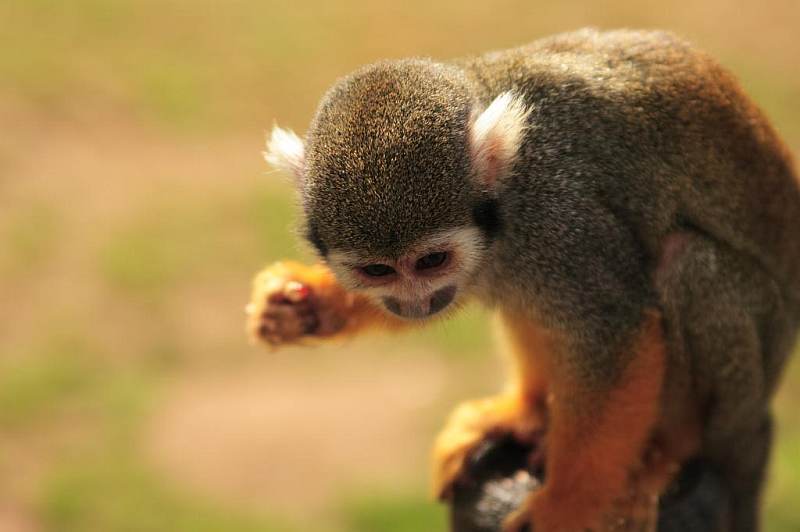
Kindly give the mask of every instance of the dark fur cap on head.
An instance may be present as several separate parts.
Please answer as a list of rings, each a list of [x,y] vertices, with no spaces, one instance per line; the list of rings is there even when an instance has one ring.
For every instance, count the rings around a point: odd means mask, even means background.
[[[467,226],[477,227],[487,242],[502,229],[497,199],[503,181],[511,172],[528,125],[529,108],[519,96],[510,91],[500,92],[488,106],[477,100],[475,82],[461,67],[420,59],[381,62],[367,67],[337,82],[323,98],[304,142],[291,132],[275,127],[268,143],[266,157],[270,163],[295,175],[307,221],[307,237],[323,256],[331,250],[359,252],[376,257],[395,258],[407,251],[408,246],[431,234]]]
[[[469,223],[475,192],[471,178],[467,133],[473,104],[465,77],[460,69],[426,60],[405,60],[379,63],[365,68],[339,81],[324,97],[307,134],[301,192],[311,239],[318,248],[360,249],[379,256],[395,256],[430,228],[436,230]]]

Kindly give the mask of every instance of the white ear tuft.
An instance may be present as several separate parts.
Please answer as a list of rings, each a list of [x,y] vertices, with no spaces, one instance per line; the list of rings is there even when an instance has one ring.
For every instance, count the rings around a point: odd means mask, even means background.
[[[525,104],[522,98],[509,91],[501,94],[475,119],[471,126],[470,133],[470,143],[474,166],[480,179],[491,186],[507,172],[513,163],[522,142],[525,132],[528,127],[527,120],[530,110]]]
[[[304,166],[304,146],[303,142],[293,131],[274,126],[267,143],[264,155],[265,160],[274,167],[290,173],[297,179],[301,177]]]

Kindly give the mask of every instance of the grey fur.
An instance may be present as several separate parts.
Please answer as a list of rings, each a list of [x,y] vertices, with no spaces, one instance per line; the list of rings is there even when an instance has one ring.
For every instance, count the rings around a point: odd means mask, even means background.
[[[445,63],[421,59],[387,62],[369,66],[338,82],[325,96],[308,133],[302,195],[307,222],[319,248],[399,256],[407,245],[431,232],[473,223],[473,210],[484,201],[497,201],[499,230],[485,235],[487,255],[476,290],[488,304],[509,306],[567,334],[571,340],[563,361],[585,386],[607,391],[625,366],[624,347],[631,339],[647,307],[663,309],[672,361],[665,399],[684,392],[708,408],[704,450],[734,484],[737,531],[755,530],[755,504],[769,445],[768,403],[796,335],[800,313],[800,188],[787,150],[756,106],[745,96],[732,76],[705,54],[668,33],[584,30],[537,41],[523,47]],[[471,171],[467,139],[470,118],[508,89],[522,96],[531,109],[529,127],[512,171],[492,191],[479,185]],[[685,234],[688,244],[675,263],[664,266],[664,245],[669,235]],[[738,438],[752,447],[731,445]]]

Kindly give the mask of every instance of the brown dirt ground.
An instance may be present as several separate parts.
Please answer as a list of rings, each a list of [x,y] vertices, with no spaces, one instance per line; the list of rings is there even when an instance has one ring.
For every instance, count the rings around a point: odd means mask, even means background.
[[[299,509],[322,508],[343,490],[356,484],[418,479],[427,469],[427,455],[432,436],[430,429],[431,410],[441,398],[448,376],[440,357],[416,355],[384,357],[353,350],[320,349],[315,352],[298,348],[228,372],[189,375],[172,384],[149,428],[145,447],[154,463],[176,481],[226,502],[258,508],[283,508],[293,513]]]

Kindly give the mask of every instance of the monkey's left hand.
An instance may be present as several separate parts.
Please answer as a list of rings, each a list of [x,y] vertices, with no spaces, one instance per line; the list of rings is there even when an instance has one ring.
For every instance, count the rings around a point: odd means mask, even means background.
[[[353,297],[336,284],[328,269],[320,265],[308,266],[292,262],[277,262],[259,273],[254,280],[251,302],[247,306],[247,331],[253,342],[264,342],[275,347],[287,344],[298,343],[308,338],[333,336],[344,328],[347,322],[347,315],[353,305]]]

